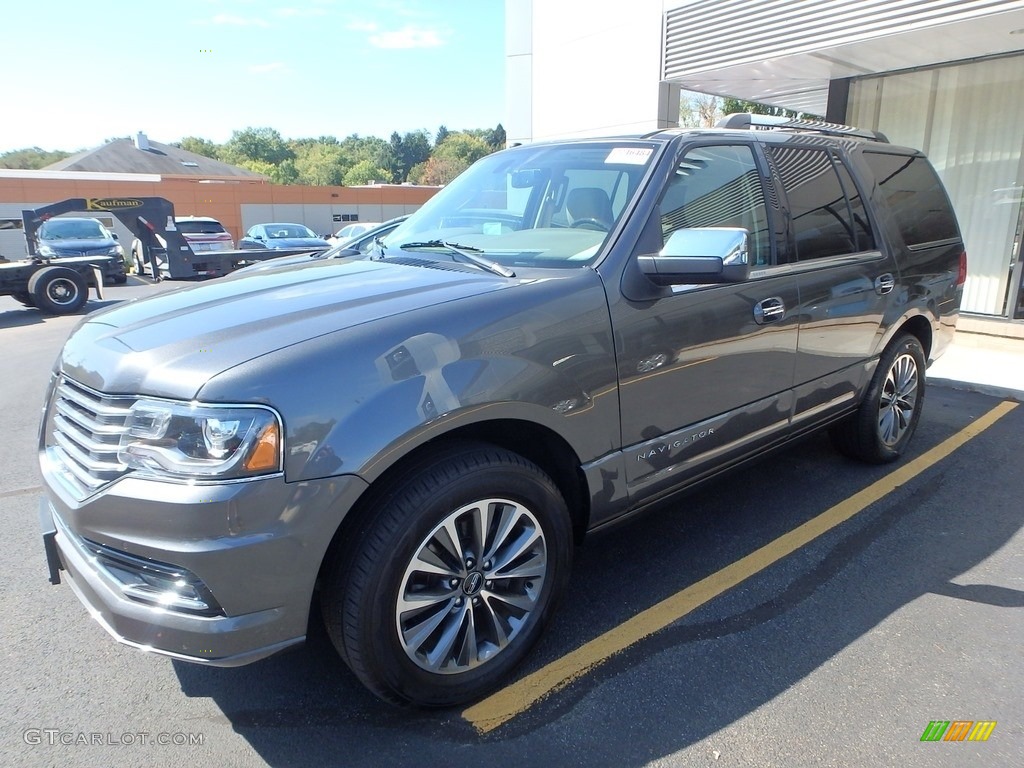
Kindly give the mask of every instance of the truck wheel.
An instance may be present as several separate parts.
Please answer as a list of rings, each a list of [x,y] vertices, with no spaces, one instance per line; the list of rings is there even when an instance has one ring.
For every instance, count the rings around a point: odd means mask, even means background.
[[[10,294],[15,300],[28,307],[35,307],[32,296],[28,291],[15,291]]]
[[[519,662],[539,636],[567,583],[572,551],[571,521],[563,498],[549,477],[538,467],[517,454],[485,444],[464,443],[423,460],[375,498],[361,527],[333,561],[321,592],[324,620],[333,643],[359,679],[378,696],[390,702],[426,706],[448,706],[479,697],[496,686]]]
[[[67,267],[51,266],[38,271],[31,276],[28,283],[28,290],[37,308],[45,312],[61,315],[74,313],[81,309],[88,299],[88,288],[86,278],[76,271]]]
[[[884,463],[892,461],[902,455],[914,432],[920,417],[925,391],[925,356],[919,340],[911,334],[902,334],[892,341],[882,355],[863,400],[854,415],[832,427],[830,434],[834,444],[845,455],[870,463]]]

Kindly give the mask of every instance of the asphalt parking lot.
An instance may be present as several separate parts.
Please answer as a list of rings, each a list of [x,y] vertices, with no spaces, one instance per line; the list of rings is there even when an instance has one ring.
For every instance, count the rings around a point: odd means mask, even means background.
[[[1011,765],[1024,763],[1024,535],[1023,408],[986,395],[932,387],[909,458],[895,466],[865,467],[840,457],[820,435],[590,541],[577,553],[570,593],[544,638],[510,686],[472,707],[435,711],[396,710],[371,697],[337,659],[315,621],[306,647],[238,670],[204,668],[150,656],[116,644],[87,614],[67,586],[48,585],[36,511],[39,486],[35,449],[39,410],[51,364],[77,317],[47,317],[0,296],[0,334],[7,439],[0,443],[0,514],[6,543],[0,552],[3,684],[0,690],[0,765],[81,765],[608,766]],[[996,722],[987,741],[921,741],[931,721]],[[128,286],[108,288],[107,303],[177,287],[131,279]]]

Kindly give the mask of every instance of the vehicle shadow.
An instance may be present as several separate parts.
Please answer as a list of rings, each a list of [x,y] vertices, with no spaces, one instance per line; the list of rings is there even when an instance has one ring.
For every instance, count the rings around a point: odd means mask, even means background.
[[[5,328],[28,327],[44,323],[48,316],[31,307],[23,307],[12,300],[9,308],[3,304],[0,304],[0,329]]]
[[[491,733],[480,735],[461,717],[461,709],[425,711],[389,707],[366,692],[335,654],[316,620],[305,648],[247,667],[227,671],[174,662],[185,695],[211,697],[234,728],[271,765],[345,764],[352,765],[643,765],[686,748],[743,718],[800,682],[903,607],[929,593],[1009,608],[1024,604],[1024,592],[990,585],[956,584],[953,580],[1000,549],[1022,526],[1021,516],[1002,498],[1008,485],[989,472],[983,488],[974,483],[970,502],[962,499],[962,487],[984,467],[1001,466],[996,449],[977,439],[960,450],[955,465],[934,466],[849,521],[670,626],[621,653]],[[568,599],[518,675],[524,675],[574,649],[630,617],[777,538],[892,471],[892,467],[862,467],[832,452],[825,436],[815,436],[691,495],[661,506],[636,523],[594,536],[578,553]],[[931,406],[915,440],[915,456],[951,435],[996,404],[991,398],[933,391]],[[986,509],[985,525],[965,523],[967,509]],[[1013,414],[1013,425],[995,428],[1020,430],[1024,415]],[[928,712],[914,716],[926,725]]]

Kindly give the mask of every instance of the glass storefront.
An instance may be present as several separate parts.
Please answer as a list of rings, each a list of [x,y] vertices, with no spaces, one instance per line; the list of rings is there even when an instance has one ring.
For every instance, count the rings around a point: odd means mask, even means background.
[[[962,308],[965,312],[1024,320],[1024,271],[1020,244],[1024,227],[1024,100],[1018,96],[1024,84],[1024,56],[1011,56],[859,79],[851,83],[847,123],[884,132],[893,143],[921,148],[928,154],[950,193],[967,244],[968,275]]]

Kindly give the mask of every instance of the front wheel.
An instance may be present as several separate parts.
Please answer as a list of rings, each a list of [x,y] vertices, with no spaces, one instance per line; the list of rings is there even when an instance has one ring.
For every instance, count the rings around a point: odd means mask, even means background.
[[[539,636],[567,582],[571,559],[571,526],[565,502],[550,478],[540,468],[516,454],[485,444],[466,443],[418,463],[367,509],[366,524],[336,559],[322,590],[322,608],[329,635],[345,661],[369,689],[387,701],[425,706],[448,706],[474,699],[493,689],[519,662]]]
[[[862,402],[855,414],[832,427],[830,434],[836,447],[845,455],[870,463],[887,463],[900,457],[910,441],[919,420],[925,392],[925,356],[919,340],[911,334],[902,334],[892,341],[883,353]]]

